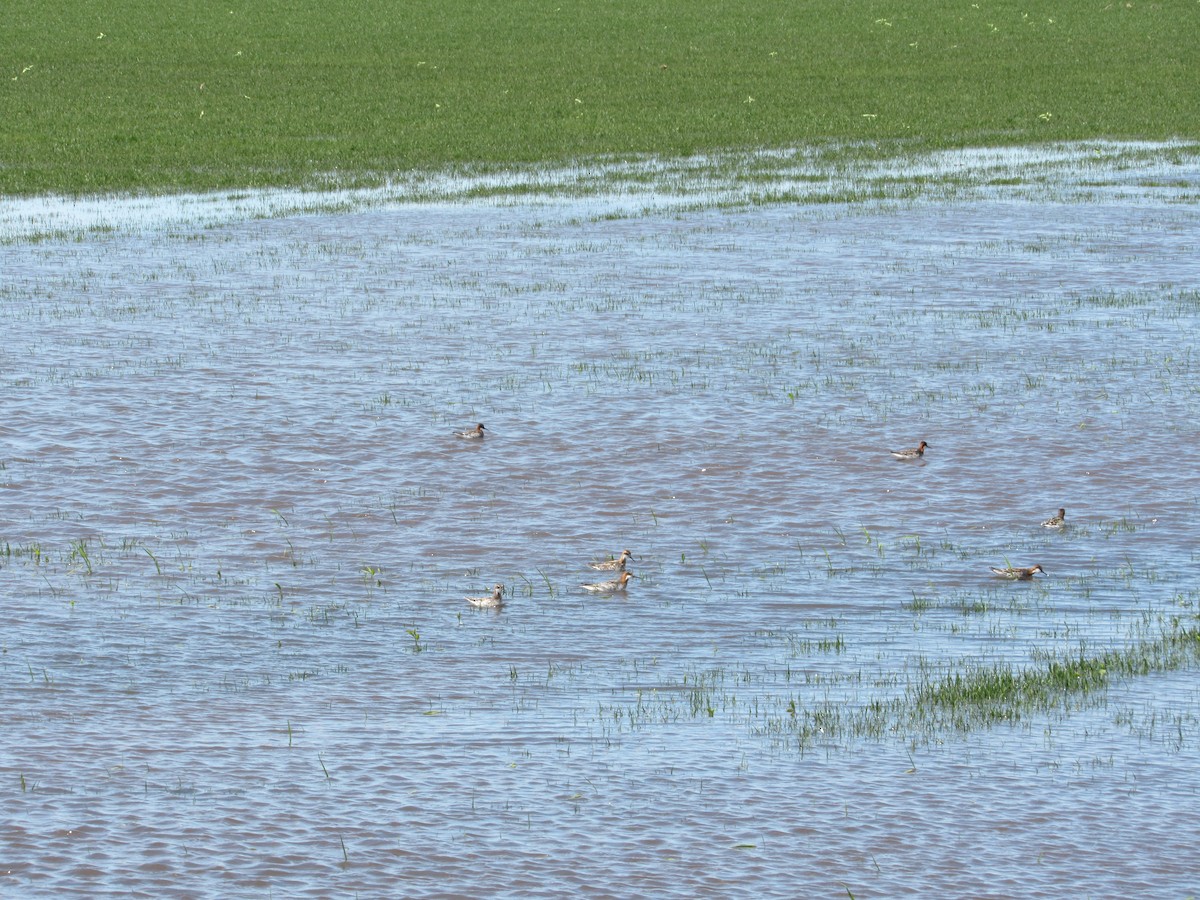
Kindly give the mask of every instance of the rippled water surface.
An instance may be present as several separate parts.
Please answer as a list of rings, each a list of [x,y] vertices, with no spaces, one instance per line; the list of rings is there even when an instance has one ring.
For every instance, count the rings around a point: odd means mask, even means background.
[[[964,154],[899,175],[961,184],[863,203],[719,188],[647,173],[648,190],[463,190],[437,199],[305,197],[248,209],[248,201],[113,201],[86,209],[51,200],[8,203],[0,252],[0,896],[847,896],[1181,896],[1200,889],[1200,691],[1196,682],[1200,509],[1200,165],[1178,149],[1075,149],[1042,181],[1011,159],[1007,178]],[[1056,687],[1037,700],[947,700],[949,687],[986,673],[1037,673],[1070,659],[1101,661],[1108,679],[1087,690]],[[628,596],[590,596],[587,561],[632,550]],[[1034,582],[1001,582],[988,568],[1043,564]],[[505,584],[504,608],[478,611],[463,600]],[[896,462],[887,450],[930,443],[922,461]],[[452,434],[483,421],[483,442]],[[1065,529],[1039,526],[1065,506]]]

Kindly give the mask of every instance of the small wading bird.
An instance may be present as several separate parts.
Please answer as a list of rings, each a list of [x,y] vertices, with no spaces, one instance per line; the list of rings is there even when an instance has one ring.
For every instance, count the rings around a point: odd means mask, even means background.
[[[605,561],[589,563],[589,568],[600,571],[616,571],[621,572],[625,571],[626,565],[626,561],[633,558],[632,553],[627,548],[621,552],[619,557],[615,559],[610,559]]]
[[[481,423],[480,423],[473,429],[466,431],[455,432],[455,435],[464,439],[482,439],[485,435],[485,426]]]
[[[888,451],[896,458],[902,460],[915,460],[921,458],[926,450],[929,446],[923,439],[918,447],[900,450],[896,450]]]
[[[1064,526],[1065,522],[1065,509],[1060,508],[1057,514],[1042,523],[1042,526],[1048,528],[1060,528]]]
[[[495,608],[503,605],[503,598],[502,596],[504,588],[503,584],[496,584],[494,588],[493,592],[490,596],[476,597],[466,597],[467,602],[478,608]]]
[[[622,571],[619,577],[613,580],[595,583],[585,583],[581,585],[583,589],[592,593],[607,594],[625,591],[628,582],[630,578],[634,577],[633,574],[626,571]]]
[[[1046,574],[1044,569],[1039,564],[1029,567],[1018,567],[1008,566],[1003,568],[991,567],[991,571],[998,576],[1011,580],[1031,580],[1036,573],[1040,572]]]

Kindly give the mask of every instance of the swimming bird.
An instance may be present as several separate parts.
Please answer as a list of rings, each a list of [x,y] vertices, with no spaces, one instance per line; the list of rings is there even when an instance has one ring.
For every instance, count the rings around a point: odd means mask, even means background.
[[[503,605],[503,594],[504,586],[501,584],[496,584],[492,595],[480,597],[466,597],[467,602],[478,608],[496,608]]]
[[[585,583],[581,585],[584,590],[594,593],[607,594],[624,591],[630,578],[634,577],[632,573],[626,571],[622,571],[617,579],[603,582],[593,583]]]
[[[621,572],[625,571],[626,561],[633,558],[631,551],[626,549],[621,552],[619,557],[615,559],[610,559],[605,561],[589,563],[589,568],[600,571],[616,571]]]
[[[485,435],[485,426],[481,423],[480,423],[473,429],[466,431],[455,432],[455,435],[464,439],[482,439]]]
[[[1031,580],[1036,573],[1040,572],[1046,574],[1044,569],[1039,564],[1029,567],[1018,567],[1008,566],[1004,568],[991,567],[991,571],[998,576],[1011,580]]]
[[[1049,519],[1041,523],[1043,527],[1050,528],[1060,528],[1064,526],[1065,522],[1065,509],[1060,508],[1057,514]]]
[[[915,460],[921,458],[929,445],[922,439],[918,447],[895,451],[897,450],[888,451],[896,458],[902,460]]]

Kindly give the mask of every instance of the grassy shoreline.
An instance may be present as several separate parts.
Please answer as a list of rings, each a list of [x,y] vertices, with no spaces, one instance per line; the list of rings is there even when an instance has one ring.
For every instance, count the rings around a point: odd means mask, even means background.
[[[351,0],[337,5],[225,4],[204,8],[174,0],[136,11],[110,0],[80,8],[49,0],[35,0],[11,11],[0,44],[6,77],[0,80],[0,194],[192,191],[239,187],[303,186],[332,177],[343,185],[368,184],[406,170],[473,164],[550,163],[617,153],[676,157],[712,150],[867,142],[918,149],[1108,138],[1200,138],[1200,86],[1194,77],[1200,6],[1016,4],[939,0],[907,9],[880,2],[737,5],[711,1],[653,9],[628,0],[589,5],[413,3],[401,12],[382,0]]]

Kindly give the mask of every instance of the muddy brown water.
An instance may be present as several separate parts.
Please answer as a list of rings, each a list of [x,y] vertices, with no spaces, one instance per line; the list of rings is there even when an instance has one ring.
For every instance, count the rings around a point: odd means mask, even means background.
[[[0,245],[4,337],[0,347],[0,896],[896,896],[1179,896],[1198,889],[1200,706],[1193,667],[1112,680],[1107,689],[966,731],[894,717],[873,733],[847,726],[855,709],[902,698],[924,678],[1134,646],[1197,617],[1200,513],[1200,262],[1195,162],[1148,174],[1119,170],[1084,196],[997,187],[970,196],[869,205],[684,205],[637,211],[604,196],[381,204],[182,225],[174,220]],[[589,596],[587,562],[629,547],[636,576],[625,597]],[[1043,564],[1034,583],[999,583],[989,566]],[[503,582],[503,609],[476,611],[463,600]],[[901,464],[887,450],[929,441],[923,460]],[[482,443],[453,437],[479,421],[488,427]],[[1065,530],[1040,527],[1065,506]]]

